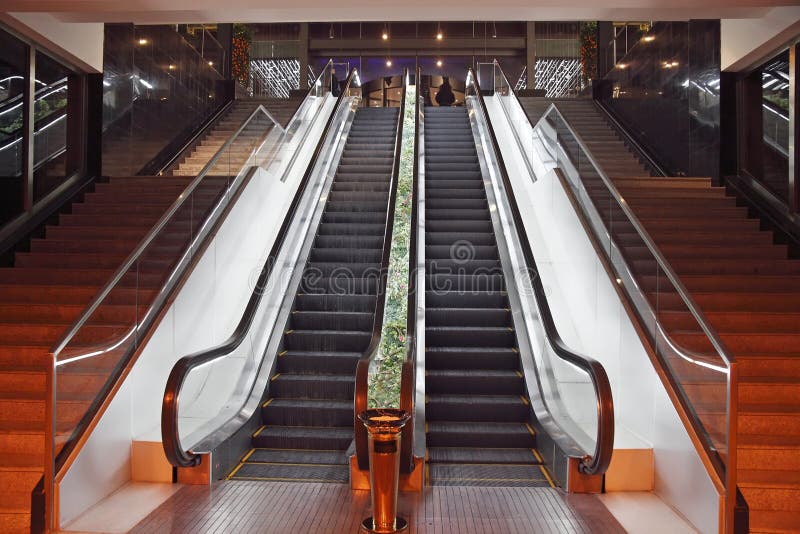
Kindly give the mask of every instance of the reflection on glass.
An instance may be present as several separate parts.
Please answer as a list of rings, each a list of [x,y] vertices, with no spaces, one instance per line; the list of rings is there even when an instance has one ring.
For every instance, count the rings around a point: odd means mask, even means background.
[[[765,64],[761,70],[762,94],[763,146],[762,156],[763,170],[763,183],[783,200],[788,201],[789,149],[789,53],[788,49]]]
[[[65,180],[72,169],[67,169],[67,111],[68,89],[67,81],[70,71],[60,64],[42,53],[36,52],[36,69],[37,88],[34,106],[34,200],[39,200]]]
[[[22,155],[23,97],[25,82],[24,77],[26,62],[26,48],[24,44],[0,29],[0,224],[3,224],[20,213],[22,209]]]

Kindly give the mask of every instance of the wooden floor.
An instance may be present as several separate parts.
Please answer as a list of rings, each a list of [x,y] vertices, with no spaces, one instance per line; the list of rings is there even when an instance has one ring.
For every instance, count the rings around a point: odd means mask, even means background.
[[[211,487],[187,486],[178,492],[131,531],[135,533],[282,533],[356,533],[361,520],[369,515],[369,493],[338,484],[241,481],[224,481]],[[424,494],[401,494],[399,505],[400,515],[410,520],[410,533],[444,534],[495,533],[501,534],[562,533],[615,533],[624,531],[594,495],[564,496],[557,489],[543,488],[427,487]]]

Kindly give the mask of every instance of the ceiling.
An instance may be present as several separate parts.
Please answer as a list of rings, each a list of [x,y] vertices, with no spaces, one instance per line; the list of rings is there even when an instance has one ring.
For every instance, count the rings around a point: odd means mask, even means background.
[[[191,0],[3,0],[3,12],[49,12],[65,22],[133,22],[141,24],[227,22],[303,22],[441,20],[676,20],[711,18],[756,18],[764,16],[771,7],[796,5],[796,0],[657,0],[494,0],[490,2],[483,0],[404,0],[402,6],[386,0],[294,0]]]

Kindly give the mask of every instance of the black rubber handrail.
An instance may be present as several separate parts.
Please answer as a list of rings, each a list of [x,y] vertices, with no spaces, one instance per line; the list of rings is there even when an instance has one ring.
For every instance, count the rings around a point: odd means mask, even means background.
[[[396,195],[402,142],[406,88],[404,84],[399,111],[398,122],[396,127],[394,156],[391,177],[390,192],[387,211],[380,269],[378,273],[377,288],[377,298],[370,341],[367,347],[363,352],[356,367],[354,401],[354,415],[353,419],[355,448],[359,470],[369,470],[368,440],[366,428],[358,418],[358,414],[368,408],[368,373],[370,364],[377,353],[380,346],[384,317],[387,279],[393,232]],[[404,69],[403,78],[407,81],[408,69]]]
[[[161,424],[163,448],[169,462],[175,467],[191,467],[200,463],[200,456],[184,450],[180,443],[178,403],[181,389],[186,378],[195,368],[225,357],[241,345],[252,325],[255,315],[288,233],[305,190],[323,150],[325,143],[338,111],[343,104],[357,70],[353,68],[349,74],[317,144],[287,213],[278,232],[276,239],[265,262],[253,291],[237,326],[229,338],[220,345],[185,356],[176,362],[168,378],[162,403],[162,413]]]
[[[582,473],[590,475],[599,475],[605,473],[610,463],[613,451],[614,437],[614,405],[610,383],[606,372],[602,364],[590,357],[573,352],[564,342],[559,333],[549,305],[547,296],[540,277],[536,275],[539,271],[533,254],[511,181],[506,168],[492,124],[486,109],[485,101],[475,74],[470,67],[469,72],[488,130],[491,142],[491,148],[497,160],[519,241],[527,266],[528,272],[535,274],[529,277],[538,313],[542,321],[547,338],[547,342],[559,358],[578,367],[590,376],[595,392],[598,416],[598,430],[595,448],[592,455],[587,455],[581,458],[579,468]]]

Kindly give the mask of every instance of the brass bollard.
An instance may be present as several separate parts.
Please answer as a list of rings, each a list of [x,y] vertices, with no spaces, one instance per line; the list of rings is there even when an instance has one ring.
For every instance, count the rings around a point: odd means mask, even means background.
[[[409,528],[406,519],[396,517],[399,476],[399,458],[401,430],[411,416],[408,412],[397,409],[371,409],[360,413],[358,417],[366,427],[368,431],[371,496],[373,515],[362,522],[360,531],[378,534],[401,533]]]

